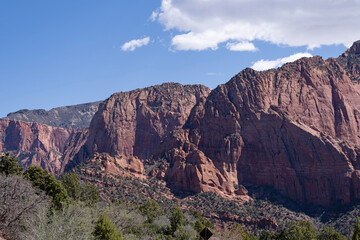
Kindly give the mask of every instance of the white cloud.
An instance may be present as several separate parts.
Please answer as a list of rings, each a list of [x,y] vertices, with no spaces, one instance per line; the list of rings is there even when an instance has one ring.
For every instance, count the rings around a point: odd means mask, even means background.
[[[228,43],[226,44],[226,48],[232,51],[255,51],[259,50],[254,46],[254,44],[250,42],[242,42],[238,43]]]
[[[323,45],[340,44],[348,45],[355,41],[360,39],[360,29],[358,25],[360,18],[360,0],[304,0],[300,1],[278,0],[162,0],[161,6],[153,19],[157,19],[168,30],[175,30],[176,35],[172,39],[172,47],[177,50],[194,50],[217,49],[220,43],[250,43],[255,40],[260,40],[278,44],[283,44],[291,46],[306,46],[310,49]],[[226,47],[231,50],[238,48],[242,50],[241,45],[237,46],[231,44]]]
[[[153,22],[158,18],[159,12],[158,10],[154,11],[153,11],[150,17],[150,20]]]
[[[149,41],[150,41],[150,37],[144,37],[146,38],[132,40],[123,44],[121,48],[122,48],[123,51],[134,51],[136,48],[148,45]]]
[[[274,60],[263,60],[263,59],[256,62],[250,67],[254,69],[255,70],[260,71],[267,70],[273,68],[277,68],[281,66],[286,63],[292,62],[304,57],[311,57],[313,56],[309,53],[297,53],[287,57]]]

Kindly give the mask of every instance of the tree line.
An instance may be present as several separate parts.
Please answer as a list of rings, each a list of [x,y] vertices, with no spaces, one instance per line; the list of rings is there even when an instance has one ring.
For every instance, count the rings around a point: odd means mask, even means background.
[[[8,153],[0,157],[0,233],[6,240],[21,239],[37,240],[66,239],[84,240],[89,239],[109,240],[136,239],[158,239],[201,240],[199,233],[207,226],[214,234],[214,239],[272,240],[307,240],[311,239],[320,240],[345,240],[344,236],[327,226],[318,231],[307,221],[294,222],[279,232],[262,231],[257,237],[246,231],[238,224],[234,224],[229,228],[219,232],[211,222],[206,219],[198,212],[194,210],[185,211],[175,204],[169,211],[165,212],[156,201],[148,199],[139,205],[128,203],[123,203],[119,200],[115,199],[111,202],[102,201],[95,186],[87,182],[82,181],[80,176],[74,173],[66,173],[57,178],[39,166],[30,166],[26,169],[21,168],[16,158]],[[360,240],[360,222],[358,218],[351,240]]]

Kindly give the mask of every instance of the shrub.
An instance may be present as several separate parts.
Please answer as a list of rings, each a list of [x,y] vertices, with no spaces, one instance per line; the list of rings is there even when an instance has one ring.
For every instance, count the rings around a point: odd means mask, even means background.
[[[12,175],[10,174],[17,175],[22,175],[23,169],[18,162],[17,158],[15,156],[11,156],[10,158],[10,153],[6,153],[5,155],[0,157],[0,173],[4,173],[6,175]]]
[[[122,238],[122,234],[117,232],[116,228],[112,221],[106,216],[104,215],[100,215],[100,216],[96,223],[95,224],[95,228],[93,234],[95,238],[95,239],[102,240],[121,240]]]

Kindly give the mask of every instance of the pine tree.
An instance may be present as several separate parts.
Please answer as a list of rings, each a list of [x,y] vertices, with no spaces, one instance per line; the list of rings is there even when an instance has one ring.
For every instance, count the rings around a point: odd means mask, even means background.
[[[173,235],[177,229],[183,225],[184,225],[185,220],[185,216],[182,211],[178,206],[175,206],[170,217],[170,221],[171,231]]]
[[[53,175],[49,174],[47,170],[43,169],[38,166],[32,165],[28,167],[28,168],[24,173],[25,179],[26,179],[32,182],[33,186],[38,188],[44,191],[48,196],[52,197],[52,202],[54,208],[59,209],[62,207],[62,203],[66,203],[69,201],[68,196],[66,190],[60,181],[57,180]]]
[[[358,217],[356,222],[354,232],[352,238],[352,240],[360,240],[360,221],[359,217]]]
[[[140,212],[145,216],[147,217],[147,221],[148,223],[152,223],[155,219],[157,217],[164,215],[164,211],[161,208],[156,201],[148,199],[139,207]]]

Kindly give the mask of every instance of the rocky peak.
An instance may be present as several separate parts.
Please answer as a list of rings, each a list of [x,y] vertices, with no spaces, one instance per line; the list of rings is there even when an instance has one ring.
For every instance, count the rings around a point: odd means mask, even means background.
[[[352,46],[344,53],[337,58],[336,61],[346,72],[350,79],[355,83],[356,87],[360,89],[360,84],[359,86],[360,80],[360,40],[355,42],[354,42]]]
[[[229,194],[245,194],[245,189],[238,192],[226,183],[231,182],[239,186],[248,185],[269,186],[295,201],[327,206],[338,203],[343,204],[360,198],[360,175],[358,171],[360,124],[360,95],[344,68],[334,59],[324,60],[320,57],[300,59],[277,69],[259,72],[248,69],[241,72],[225,84],[219,86],[210,93],[206,100],[195,106],[189,118],[187,129],[188,133],[179,136],[174,136],[175,140],[167,141],[163,144],[176,146],[165,148],[166,154],[176,167],[177,172],[173,169],[168,170],[168,180],[177,183],[183,188],[188,188],[186,181],[181,182],[181,168],[186,176],[192,176],[192,187],[199,183],[198,189],[205,189],[209,188]],[[214,175],[207,175],[203,173],[211,171]],[[209,182],[202,180],[205,176],[209,178]]]
[[[183,85],[176,83],[164,83],[164,84],[126,92],[115,93],[100,106],[90,125],[89,132],[89,137],[86,146],[89,156],[96,152],[102,153],[104,152],[108,153],[112,156],[122,156],[126,157],[135,156],[141,159],[150,158],[164,137],[170,132],[183,126],[187,119],[193,106],[197,103],[200,98],[207,96],[210,91],[207,87],[200,85]]]
[[[360,40],[353,43],[353,45],[346,51],[350,54],[360,54]]]

